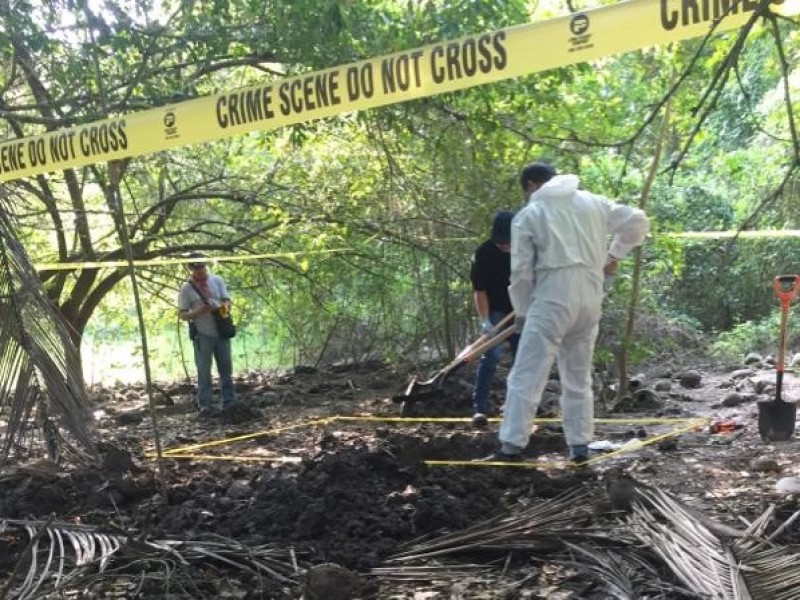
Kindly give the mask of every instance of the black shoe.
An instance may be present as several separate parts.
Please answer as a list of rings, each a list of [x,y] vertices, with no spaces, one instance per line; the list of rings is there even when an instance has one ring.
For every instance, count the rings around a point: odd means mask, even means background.
[[[488,425],[488,418],[486,414],[477,412],[472,416],[472,425],[474,428],[485,429]]]
[[[521,454],[517,453],[507,453],[500,451],[496,451],[496,452],[480,460],[483,462],[522,462],[523,460]]]
[[[199,410],[198,416],[203,419],[212,418],[216,418],[220,416],[220,411],[213,407],[204,407]]]
[[[570,449],[570,460],[573,465],[578,466],[584,465],[589,460],[588,456],[589,452],[588,445],[584,444],[578,445],[571,445],[569,451]]]

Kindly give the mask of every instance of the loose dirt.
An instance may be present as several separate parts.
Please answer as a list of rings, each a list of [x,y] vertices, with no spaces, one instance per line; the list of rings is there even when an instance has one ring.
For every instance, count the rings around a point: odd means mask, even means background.
[[[403,391],[410,376],[378,362],[318,370],[302,367],[286,373],[247,373],[237,379],[239,405],[215,418],[200,418],[193,407],[191,382],[159,384],[157,415],[164,453],[160,468],[154,458],[153,426],[142,385],[93,390],[100,465],[55,467],[36,456],[0,476],[0,515],[7,519],[53,520],[100,527],[105,532],[142,540],[222,540],[240,547],[239,557],[252,548],[276,550],[291,567],[285,581],[262,578],[219,560],[212,566],[176,568],[170,597],[179,598],[453,598],[594,598],[585,584],[564,569],[527,553],[471,556],[489,570],[458,574],[459,562],[433,561],[445,574],[399,578],[380,576],[385,561],[415,541],[468,528],[541,499],[554,498],[577,489],[589,490],[598,515],[613,512],[606,489],[620,473],[667,492],[717,520],[740,528],[774,503],[777,518],[786,518],[798,509],[796,497],[775,492],[777,479],[798,474],[798,440],[766,445],[757,437],[757,401],[771,398],[773,373],[768,370],[695,368],[701,380],[694,388],[680,385],[684,372],[661,368],[643,375],[639,391],[626,403],[598,408],[598,416],[630,421],[598,424],[596,438],[618,446],[627,442],[633,451],[597,456],[588,470],[564,467],[564,439],[557,421],[540,425],[525,453],[539,468],[476,466],[468,463],[495,450],[497,421],[481,432],[469,426],[471,374],[468,370],[446,385],[443,396],[415,405],[416,421],[398,421],[399,406],[390,399]],[[129,586],[113,597],[165,598],[165,579],[144,576],[157,567],[139,565],[139,588]],[[9,536],[0,540],[0,570],[7,575],[18,563],[25,539]],[[540,417],[555,416],[559,385],[555,376],[549,384]],[[72,597],[110,597],[109,580],[85,586]],[[790,524],[776,540],[786,544],[800,544],[800,527]],[[706,426],[714,418],[727,418],[734,428],[717,435]],[[495,382],[494,397],[500,408],[504,389],[502,373]],[[686,431],[686,423],[668,420],[702,417],[708,420]],[[784,386],[790,396],[800,388],[790,373]],[[458,466],[432,465],[425,461],[466,461]],[[665,420],[642,425],[642,418]],[[457,416],[462,421],[436,421]]]

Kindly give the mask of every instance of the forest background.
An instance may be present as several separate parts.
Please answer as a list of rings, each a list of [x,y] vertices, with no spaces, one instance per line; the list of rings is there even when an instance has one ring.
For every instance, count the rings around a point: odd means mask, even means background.
[[[212,268],[229,282],[240,332],[234,343],[236,370],[380,357],[401,363],[452,354],[477,331],[468,274],[470,253],[488,235],[493,212],[522,205],[517,175],[523,164],[545,156],[563,172],[578,173],[585,188],[633,205],[646,202],[653,232],[643,251],[633,361],[687,350],[689,343],[734,361],[750,350],[775,351],[778,308],[771,285],[774,275],[800,272],[800,239],[790,234],[800,228],[800,155],[796,118],[800,103],[800,29],[796,20],[761,21],[751,29],[645,50],[426,99],[127,160],[119,187],[126,211],[123,219],[115,218],[114,190],[107,163],[2,184],[0,198],[34,264],[125,260],[121,239],[128,237],[136,260],[182,257],[193,250],[228,259]],[[267,0],[11,0],[0,6],[0,121],[5,139],[35,134],[462,36],[570,13],[570,3],[521,1]],[[125,268],[41,269],[42,282],[81,344],[86,382],[143,379],[141,346],[131,287]],[[154,378],[166,379],[192,372],[186,325],[178,322],[174,299],[186,273],[179,264],[138,268]],[[626,260],[607,300],[598,360],[612,361],[624,327],[634,262]],[[763,232],[735,237],[692,237],[681,233],[729,231]],[[581,9],[616,3],[594,2]]]

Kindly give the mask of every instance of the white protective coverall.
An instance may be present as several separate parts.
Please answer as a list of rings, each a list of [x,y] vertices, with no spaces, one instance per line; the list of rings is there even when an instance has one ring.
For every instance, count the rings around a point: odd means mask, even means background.
[[[515,362],[508,378],[504,414],[499,434],[500,441],[522,450],[528,443],[538,406],[553,362],[557,358],[562,391],[561,408],[566,442],[571,446],[588,444],[593,437],[594,407],[591,379],[592,355],[598,331],[603,293],[603,269],[609,255],[621,259],[634,247],[641,244],[649,230],[648,220],[643,211],[613,202],[603,197],[578,189],[579,179],[576,175],[560,175],[554,177],[531,195],[528,204],[512,219],[512,244],[509,294],[515,313],[526,317]],[[610,235],[614,238],[608,251],[606,247]]]

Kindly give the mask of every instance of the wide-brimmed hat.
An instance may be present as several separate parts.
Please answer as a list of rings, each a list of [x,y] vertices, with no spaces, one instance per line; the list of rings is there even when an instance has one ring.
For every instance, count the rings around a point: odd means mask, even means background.
[[[191,269],[201,267],[206,265],[208,257],[204,253],[200,252],[192,252],[187,255],[186,258],[195,260],[186,263],[187,268]]]

